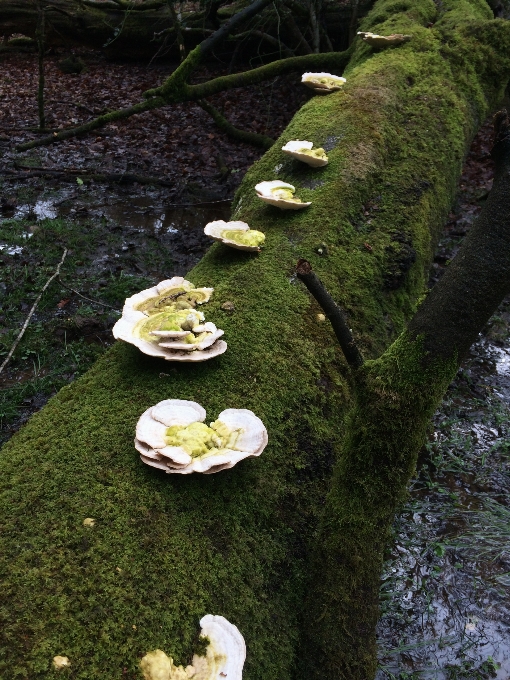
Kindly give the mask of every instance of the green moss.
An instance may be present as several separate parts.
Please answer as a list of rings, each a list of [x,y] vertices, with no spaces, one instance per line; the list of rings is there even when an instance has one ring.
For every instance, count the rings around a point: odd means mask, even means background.
[[[338,460],[317,541],[311,594],[306,604],[311,623],[306,633],[304,655],[307,660],[306,671],[309,677],[331,678],[336,677],[364,680],[375,675],[377,664],[375,632],[379,603],[379,577],[394,515],[404,500],[408,482],[415,469],[418,452],[425,438],[430,419],[438,403],[457,370],[457,360],[428,362],[421,338],[413,340],[404,332],[378,360],[368,362],[358,371],[355,407],[350,412],[346,436]]]
[[[340,449],[345,414],[352,398],[347,368],[328,325],[315,323],[318,308],[292,274],[298,257],[306,257],[348,314],[366,356],[377,357],[404,326],[424,288],[424,278],[437,234],[451,201],[467,143],[504,86],[479,66],[488,55],[501,76],[498,45],[471,37],[468,49],[457,33],[423,28],[436,6],[429,0],[400,3],[378,0],[364,27],[383,33],[375,20],[378,16],[414,38],[401,47],[374,53],[364,43],[357,46],[343,91],[310,100],[296,116],[278,142],[247,174],[235,201],[235,217],[266,233],[266,248],[257,257],[215,245],[188,277],[198,285],[216,287],[206,317],[225,330],[228,353],[201,365],[173,365],[141,355],[135,348],[119,343],[82,378],[63,390],[2,451],[0,466],[0,567],[2,578],[0,674],[3,679],[53,677],[51,658],[58,653],[70,657],[69,678],[87,680],[137,676],[137,661],[149,650],[161,648],[183,665],[192,657],[200,617],[207,613],[222,614],[239,627],[248,645],[245,680],[290,678],[299,655],[299,630],[310,565],[308,558],[328,486],[334,452]],[[394,389],[415,398],[426,385],[409,346],[409,359],[399,367],[402,344],[387,356],[367,364],[344,451],[355,450],[356,438],[378,426],[376,414],[365,420],[366,407],[388,420],[373,455],[367,448],[349,465],[344,458],[335,478],[353,479],[359,492],[347,508],[341,494],[332,499],[350,520],[340,527],[332,525],[333,547],[344,540],[346,586],[325,594],[334,605],[364,573],[370,598],[358,598],[360,626],[374,619],[373,591],[386,519],[395,503],[379,480],[380,467],[394,490],[415,465],[412,451],[422,434],[427,405],[420,404],[420,425],[397,459],[389,457],[415,410],[390,408],[386,398]],[[270,444],[261,456],[213,476],[166,476],[141,464],[133,448],[134,427],[142,411],[166,397],[199,401],[211,415],[229,407],[251,408],[267,426]],[[252,188],[258,181],[288,180],[311,205],[306,211],[286,212],[261,203]],[[327,150],[330,164],[320,170],[307,167],[281,153],[283,142],[304,138]],[[342,653],[344,668],[357,653],[365,670],[373,661],[373,648],[358,649],[350,633]],[[414,259],[392,289],[385,283],[407,250],[414,250]],[[379,540],[368,552],[366,569],[359,569],[359,551],[374,534]],[[463,9],[463,17],[480,19],[484,1],[473,1]],[[338,651],[329,633],[322,631],[321,644]],[[364,498],[375,499],[373,514],[365,511]],[[226,300],[235,304],[234,315],[220,309]],[[81,526],[85,516],[97,519],[93,529]],[[360,640],[370,639],[370,631],[359,629]],[[383,402],[373,401],[378,388]]]

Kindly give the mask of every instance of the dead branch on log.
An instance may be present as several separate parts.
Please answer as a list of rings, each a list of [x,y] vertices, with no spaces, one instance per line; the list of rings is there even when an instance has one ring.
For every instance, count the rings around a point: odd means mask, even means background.
[[[300,259],[297,264],[296,269],[296,273],[299,279],[304,283],[308,290],[323,310],[330,322],[346,359],[348,363],[352,368],[356,369],[363,365],[364,361],[362,356],[356,344],[351,331],[348,326],[344,312],[337,305],[321,281],[313,271],[309,262],[304,259]]]

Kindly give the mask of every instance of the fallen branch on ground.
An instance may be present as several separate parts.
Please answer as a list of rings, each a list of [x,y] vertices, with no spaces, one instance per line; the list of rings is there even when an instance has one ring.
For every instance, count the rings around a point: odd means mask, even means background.
[[[25,321],[21,330],[13,344],[6,358],[0,367],[0,373],[1,373],[11,358],[16,348],[21,340],[38,305],[44,293],[52,282],[60,273],[60,269],[67,255],[68,250],[65,248],[62,257],[55,271],[45,284],[35,301]]]
[[[135,115],[167,105],[189,101],[198,101],[212,95],[229,89],[251,85],[298,70],[334,69],[342,70],[347,63],[352,53],[352,48],[338,53],[311,54],[279,60],[249,71],[220,77],[201,84],[189,85],[188,81],[192,74],[207,55],[245,21],[251,18],[267,6],[271,0],[257,0],[235,15],[215,32],[200,43],[182,62],[160,87],[151,89],[144,93],[145,100],[129,107],[104,114],[82,125],[57,132],[45,137],[16,146],[16,151],[24,151],[81,135],[119,120],[123,120]]]
[[[211,116],[219,129],[224,132],[230,137],[235,140],[251,144],[268,150],[273,145],[275,140],[265,135],[241,130],[233,125],[214,107],[204,100],[198,100],[198,105]]]

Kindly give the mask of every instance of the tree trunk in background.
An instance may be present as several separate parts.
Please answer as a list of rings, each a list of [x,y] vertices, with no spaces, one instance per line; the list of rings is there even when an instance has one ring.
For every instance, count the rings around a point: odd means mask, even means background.
[[[133,59],[153,56],[163,44],[164,35],[155,40],[155,34],[171,29],[173,25],[172,17],[167,3],[162,2],[160,8],[132,11],[114,7],[113,3],[103,3],[108,6],[104,8],[90,6],[75,0],[51,0],[47,10],[47,32],[46,41],[48,45],[68,45],[81,44],[104,49],[108,55]],[[14,33],[21,33],[29,37],[35,37],[37,22],[37,5],[31,0],[0,0],[0,35],[10,35]],[[347,47],[348,29],[352,8],[348,5],[332,5],[325,9],[323,17],[335,49],[341,50]],[[183,35],[187,50],[194,47],[208,34],[199,29],[216,29],[218,16],[223,19],[231,15],[221,13],[194,19],[190,12],[183,15],[184,26]],[[283,21],[280,27],[276,13],[265,30],[286,41],[293,47],[295,40]],[[166,39],[165,55],[179,57],[179,47],[175,43],[176,35],[173,31]],[[359,12],[364,13],[373,4],[373,0],[364,0],[360,5]],[[302,29],[306,28],[308,18],[295,16]],[[261,44],[263,50],[264,44],[259,37],[254,37],[255,45]],[[248,41],[242,49],[248,51],[253,44]],[[187,32],[186,27],[193,29]]]
[[[435,243],[452,201],[467,147],[480,122],[500,99],[510,73],[508,23],[494,20],[485,0],[450,0],[444,12],[431,0],[379,0],[360,28],[378,33],[401,32],[414,36],[405,45],[377,52],[360,42],[345,73],[347,83],[341,92],[313,98],[300,110],[280,139],[247,174],[235,199],[233,217],[267,233],[266,248],[257,256],[215,245],[187,277],[197,285],[216,288],[204,312],[224,331],[229,348],[223,356],[200,365],[168,365],[140,354],[135,348],[118,343],[86,375],[64,389],[3,448],[0,457],[0,571],[3,581],[0,615],[0,677],[44,678],[55,654],[68,655],[74,678],[118,680],[124,669],[135,679],[138,659],[149,650],[162,648],[180,664],[190,661],[201,615],[221,614],[237,625],[248,643],[244,680],[285,680],[315,676],[332,680],[372,680],[375,668],[374,628],[377,616],[377,588],[384,544],[432,411],[457,364],[449,357],[425,365],[423,343],[405,333],[385,352],[413,314],[424,289]],[[269,428],[269,445],[261,456],[213,476],[166,477],[140,463],[132,445],[135,423],[144,409],[166,398],[193,399],[204,406],[211,421],[226,407],[251,408]],[[330,328],[316,319],[319,308],[293,274],[298,257],[306,258],[348,315],[357,340],[368,360],[352,377]],[[303,211],[282,211],[259,202],[252,187],[258,182],[275,178],[295,184],[298,197],[313,204]],[[282,144],[293,139],[309,140],[327,150],[330,162],[323,170],[301,166],[281,153]],[[97,519],[93,530],[82,526],[85,516]],[[234,312],[221,308],[229,300]]]

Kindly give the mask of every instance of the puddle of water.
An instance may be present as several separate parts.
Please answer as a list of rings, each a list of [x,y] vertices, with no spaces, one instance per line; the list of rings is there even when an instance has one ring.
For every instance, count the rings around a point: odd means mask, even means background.
[[[473,349],[434,420],[435,429],[428,446],[429,461],[413,484],[410,499],[395,524],[395,544],[391,558],[385,565],[381,592],[382,614],[379,624],[380,666],[376,680],[400,680],[404,678],[419,678],[425,680],[508,680],[510,676],[510,511],[504,504],[510,496],[510,342],[496,344],[483,338]]]
[[[4,252],[8,255],[12,255],[21,254],[23,250],[24,249],[20,246],[10,246],[7,244],[0,244],[0,251]]]

